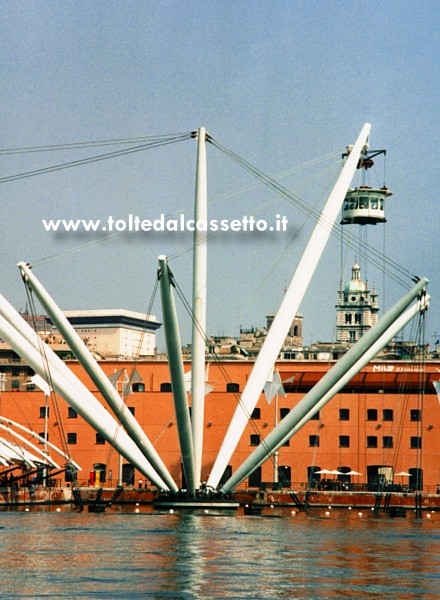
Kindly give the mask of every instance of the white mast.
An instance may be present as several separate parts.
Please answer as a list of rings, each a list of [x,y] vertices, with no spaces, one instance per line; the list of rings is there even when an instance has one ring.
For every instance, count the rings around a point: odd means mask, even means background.
[[[312,389],[289,413],[244,462],[224,485],[221,491],[227,493],[235,487],[279,448],[286,442],[355,375],[421,310],[426,310],[428,300],[423,295],[413,307],[407,309],[408,306],[427,284],[428,280],[423,278],[376,323],[320,380]]]
[[[55,355],[49,356],[49,348],[40,339],[40,343],[46,351],[46,355],[51,368],[51,382],[55,391],[61,395],[66,401],[71,406],[114,447],[122,454],[160,489],[169,489],[165,482],[161,479],[134,442],[119,425],[106,409],[102,406],[85,385],[81,383],[61,360]],[[43,379],[47,380],[47,374],[40,350],[35,348],[33,344],[20,333],[17,328],[2,316],[0,316],[0,335]],[[18,314],[18,318],[26,324],[22,318]]]
[[[20,262],[18,267],[26,283],[34,292],[52,321],[64,338],[75,355],[125,428],[127,432],[138,446],[141,451],[170,489],[177,492],[178,488],[150,440],[133,415],[128,409],[125,404],[79,336],[55,302],[27,264]]]
[[[12,425],[18,429],[25,432],[35,439],[39,440],[39,443],[43,444],[44,439],[33,431],[10,419],[5,418],[0,415],[0,423],[5,423],[9,425]],[[60,449],[49,441],[47,441],[47,445],[67,460],[78,470],[82,470],[82,468]],[[10,434],[14,435],[14,432],[8,428],[7,429]],[[53,462],[49,456],[46,456],[46,459]],[[55,462],[53,465],[59,468]]]
[[[35,445],[17,432],[14,431],[9,427],[0,423],[0,429],[6,431],[10,435],[16,438],[26,445],[30,447],[36,453],[43,457],[46,464],[50,464],[51,466],[61,470],[61,466],[56,463],[46,452],[45,450],[42,450]]]
[[[194,458],[192,434],[182,358],[181,343],[174,300],[171,290],[172,275],[169,269],[166,256],[162,255],[158,257],[159,263],[159,273],[161,289],[162,312],[168,357],[168,362],[171,376],[172,390],[181,454],[187,489],[190,495],[194,495],[195,491],[194,474]]]
[[[206,299],[207,275],[207,230],[199,231],[196,224],[207,220],[207,176],[206,153],[206,128],[200,128],[197,133],[198,143],[194,218],[196,225],[194,232],[193,269],[193,301],[192,352],[191,405],[191,416],[193,440],[194,462],[194,480],[196,489],[200,488],[203,444],[204,406],[205,391]]]
[[[256,405],[269,373],[276,360],[293,319],[299,308],[308,286],[325,247],[344,198],[353,176],[361,153],[368,141],[370,126],[367,122],[363,128],[345,163],[338,180],[331,193],[316,225],[272,324],[252,370],[228,429],[208,480],[208,486],[216,489],[241,436]]]

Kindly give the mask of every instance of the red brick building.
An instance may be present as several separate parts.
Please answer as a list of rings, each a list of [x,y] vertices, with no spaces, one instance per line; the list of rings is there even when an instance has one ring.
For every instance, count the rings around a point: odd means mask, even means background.
[[[368,365],[279,451],[278,462],[279,480],[289,487],[300,489],[313,479],[316,486],[324,479],[338,480],[371,487],[383,480],[434,492],[440,480],[440,460],[439,453],[440,405],[432,382],[439,379],[440,362],[377,361]],[[101,365],[107,376],[124,367],[129,377],[134,367],[140,376],[132,386],[134,392],[127,396],[127,404],[153,443],[178,485],[182,485],[182,470],[168,364],[158,361],[123,362],[119,361],[101,361]],[[49,399],[48,432],[49,441],[62,448],[65,439],[72,458],[83,467],[78,473],[78,482],[82,485],[89,483],[91,473],[98,471],[106,486],[115,486],[118,481],[118,454],[60,397]],[[333,362],[319,361],[279,361],[276,366],[285,384],[286,397],[279,396],[268,404],[263,393],[227,469],[233,472],[271,430],[276,420],[280,420],[331,367]],[[229,423],[252,367],[252,362],[231,360],[210,363],[209,382],[215,389],[206,396],[202,480],[207,479]],[[0,393],[0,414],[18,422],[41,434],[44,430],[45,398],[43,392],[21,386]],[[268,460],[241,486],[257,487],[277,479],[273,460]],[[123,481],[136,485],[145,478],[122,459]],[[69,361],[68,365],[99,399],[100,394],[76,361]],[[317,474],[316,471],[337,469],[344,472],[354,471],[360,474],[344,476]],[[184,371],[191,370],[188,362]],[[411,474],[398,476],[402,472]]]

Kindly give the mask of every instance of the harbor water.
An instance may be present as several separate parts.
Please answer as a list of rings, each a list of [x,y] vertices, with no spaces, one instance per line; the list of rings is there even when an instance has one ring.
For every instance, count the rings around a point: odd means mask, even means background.
[[[313,514],[269,514],[260,516],[197,514],[164,514],[130,511],[99,514],[67,512],[56,512],[50,511],[0,513],[0,531],[2,542],[0,557],[2,599],[139,599],[144,598],[186,600],[219,598],[242,599],[349,598],[440,599],[440,515],[400,518],[376,517],[345,510],[317,511]]]

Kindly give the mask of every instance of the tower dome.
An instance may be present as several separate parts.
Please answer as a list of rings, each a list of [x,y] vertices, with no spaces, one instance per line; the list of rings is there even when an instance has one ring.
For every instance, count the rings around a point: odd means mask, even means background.
[[[361,280],[360,271],[360,267],[356,261],[352,268],[352,277],[350,281],[345,284],[344,289],[345,294],[356,294],[361,293],[366,291],[366,287],[365,283]],[[355,300],[359,299],[356,296]]]
[[[371,293],[367,282],[362,281],[359,263],[355,262],[352,268],[351,280],[344,284],[341,283],[338,294],[338,301],[336,306],[337,314],[337,324],[336,333],[338,342],[353,343],[359,340],[377,321],[379,308],[377,302],[377,294],[374,289]]]

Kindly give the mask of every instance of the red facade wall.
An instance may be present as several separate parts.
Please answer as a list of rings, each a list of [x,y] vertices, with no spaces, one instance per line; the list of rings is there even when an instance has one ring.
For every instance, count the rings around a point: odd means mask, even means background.
[[[422,469],[424,490],[434,491],[440,479],[440,462],[438,450],[438,431],[440,427],[440,406],[431,381],[438,379],[437,363],[429,363],[422,368],[410,363],[378,363],[368,365],[341,393],[337,395],[320,411],[319,420],[310,420],[279,452],[278,465],[290,467],[292,487],[297,488],[306,484],[309,466],[332,470],[344,466],[363,474],[351,478],[354,483],[367,483],[367,467],[374,465],[392,466],[395,473],[417,468]],[[129,376],[134,366],[144,381],[145,390],[128,395],[127,405],[133,408],[137,419],[158,451],[177,483],[181,484],[181,463],[172,393],[159,391],[161,384],[170,381],[167,363],[154,361],[127,363],[105,361],[100,364],[107,375],[125,367]],[[208,380],[215,390],[206,396],[202,480],[206,480],[238,401],[239,394],[225,391],[228,383],[237,383],[242,392],[253,364],[248,362],[224,361],[210,364]],[[78,473],[79,484],[85,484],[96,462],[107,465],[107,484],[116,485],[118,474],[118,456],[108,443],[96,445],[96,433],[80,416],[68,419],[68,406],[61,397],[54,402],[51,398],[48,428],[50,441],[62,448],[65,435],[76,432],[76,443],[69,446],[71,456],[84,469]],[[285,398],[278,397],[278,411],[294,407],[317,380],[332,366],[324,362],[281,362],[277,365],[283,381],[294,376]],[[40,408],[44,406],[44,395],[38,391],[2,392],[0,409],[1,415],[16,421],[40,433],[44,431],[44,419],[40,417]],[[260,435],[262,439],[272,430],[276,417],[276,399],[268,405],[263,393],[257,405],[260,410],[259,418],[250,421],[231,460],[233,472],[253,449],[250,442],[252,435]],[[69,366],[99,399],[98,392],[78,363],[70,361]],[[269,459],[262,467],[261,481],[274,482],[274,464]],[[383,436],[393,437],[393,448],[383,448]],[[367,420],[367,409],[377,409],[377,420]],[[421,437],[421,449],[411,448],[411,438]],[[367,447],[367,436],[377,438],[377,448]],[[411,420],[411,410],[420,410],[422,421]],[[310,436],[319,436],[319,447],[310,446]],[[392,420],[383,420],[383,410],[392,411]],[[348,436],[349,447],[341,447],[341,436]],[[340,408],[348,410],[348,420],[341,420]],[[145,478],[136,472],[135,482]],[[396,477],[395,481],[407,483],[404,479]],[[191,370],[188,362],[184,371]]]

